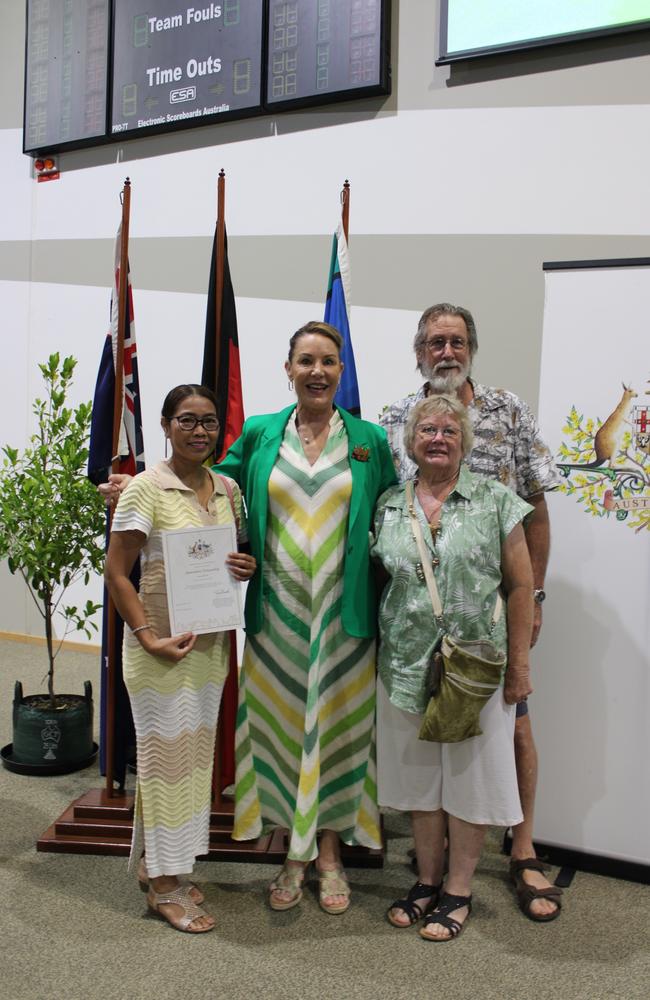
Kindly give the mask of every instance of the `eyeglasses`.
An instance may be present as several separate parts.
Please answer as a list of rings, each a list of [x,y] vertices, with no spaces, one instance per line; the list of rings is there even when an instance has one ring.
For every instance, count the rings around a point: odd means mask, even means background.
[[[211,433],[217,431],[219,427],[219,421],[216,415],[208,415],[202,418],[198,418],[190,414],[182,414],[181,416],[173,417],[178,423],[181,429],[188,432],[194,430],[199,423],[207,433]]]
[[[427,438],[434,438],[440,433],[446,440],[453,440],[459,437],[460,433],[458,429],[450,427],[440,428],[430,424],[423,425],[418,425],[416,429],[421,436]]]
[[[465,351],[468,347],[468,341],[461,337],[453,337],[448,340],[443,337],[436,337],[425,341],[425,347],[435,353],[443,351],[447,345],[451,346],[452,350],[458,352]]]

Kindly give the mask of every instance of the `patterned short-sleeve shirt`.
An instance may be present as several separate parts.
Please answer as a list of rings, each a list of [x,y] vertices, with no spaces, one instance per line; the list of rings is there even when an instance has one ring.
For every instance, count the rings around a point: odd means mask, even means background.
[[[508,488],[491,479],[473,474],[463,464],[456,486],[443,504],[439,528],[434,548],[425,516],[417,500],[415,505],[425,542],[439,562],[434,571],[444,611],[446,630],[458,638],[471,639],[484,638],[489,632],[501,578],[502,543],[532,508]],[[392,703],[406,712],[424,712],[428,700],[426,692],[427,666],[432,652],[441,635],[441,629],[435,620],[426,581],[417,570],[420,557],[411,529],[404,484],[387,490],[379,500],[375,517],[375,540],[370,554],[382,563],[389,575],[380,603],[379,622],[381,639],[378,656],[378,670]],[[506,616],[502,615],[491,636],[498,647],[507,650]]]
[[[513,393],[503,389],[484,386],[470,379],[474,394],[468,410],[474,434],[474,446],[465,461],[471,470],[497,480],[525,499],[558,487],[560,480],[551,451],[543,440],[534,416],[528,405]],[[378,420],[386,432],[393,457],[398,478],[401,483],[415,475],[416,467],[404,449],[404,428],[411,409],[427,395],[427,382],[418,391],[384,408]]]

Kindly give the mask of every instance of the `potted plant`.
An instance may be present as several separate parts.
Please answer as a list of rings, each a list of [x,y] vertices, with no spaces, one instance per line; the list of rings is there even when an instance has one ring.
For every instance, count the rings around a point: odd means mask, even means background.
[[[91,413],[90,402],[68,409],[66,401],[77,360],[54,353],[39,367],[45,383],[45,396],[33,402],[36,430],[23,452],[8,445],[2,448],[4,458],[0,473],[0,558],[6,558],[11,573],[21,575],[43,620],[48,660],[47,693],[24,697],[20,680],[15,683],[13,743],[0,751],[5,767],[28,773],[62,773],[80,768],[93,760],[97,749],[92,739],[92,692],[90,682],[85,683],[84,695],[54,694],[54,661],[68,633],[81,630],[88,638],[97,626],[91,619],[100,606],[87,599],[82,607],[63,603],[69,587],[80,579],[87,585],[92,572],[100,572],[103,564],[104,506],[100,496],[86,476]],[[60,627],[55,635],[55,621]]]

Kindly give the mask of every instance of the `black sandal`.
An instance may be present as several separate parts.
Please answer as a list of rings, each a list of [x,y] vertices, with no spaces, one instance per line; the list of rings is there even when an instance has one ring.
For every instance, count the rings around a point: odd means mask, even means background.
[[[467,922],[472,910],[472,896],[453,895],[444,892],[440,895],[438,904],[433,911],[426,916],[424,926],[420,931],[420,935],[424,940],[439,942],[450,941],[458,936]],[[449,938],[437,938],[425,933],[427,926],[437,923],[451,931]],[[467,907],[468,912],[462,924],[448,914],[463,907]]]
[[[397,900],[389,907],[386,915],[389,922],[397,928],[404,928],[411,927],[434,908],[437,904],[442,885],[427,885],[419,881],[409,890],[406,898]],[[401,909],[409,919],[408,923],[397,922],[392,918],[391,913],[395,909]],[[418,904],[418,900],[429,898],[431,902],[424,908]]]

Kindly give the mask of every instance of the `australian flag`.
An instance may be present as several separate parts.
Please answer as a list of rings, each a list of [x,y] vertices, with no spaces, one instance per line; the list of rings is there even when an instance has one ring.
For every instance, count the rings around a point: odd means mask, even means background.
[[[106,482],[112,470],[112,461],[115,378],[119,317],[118,311],[122,230],[119,226],[114,251],[114,280],[111,300],[110,327],[105,340],[96,384],[93,403],[88,468],[89,479],[97,484]],[[132,293],[130,275],[127,275],[127,304],[124,335],[122,415],[117,453],[120,473],[134,475],[145,467]],[[119,785],[124,786],[127,762],[134,756],[135,739],[129,700],[123,681],[121,652],[122,648],[123,622],[117,615],[115,651],[115,721],[113,774]],[[108,646],[108,595],[104,589],[104,612],[102,628],[101,710],[100,723],[100,771],[106,773],[106,741]],[[137,563],[131,577],[136,587],[139,581],[139,567]],[[106,546],[108,546],[108,518],[107,514]]]

